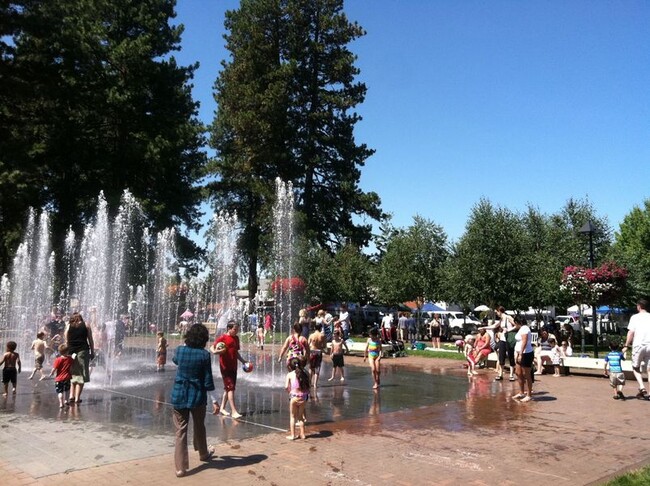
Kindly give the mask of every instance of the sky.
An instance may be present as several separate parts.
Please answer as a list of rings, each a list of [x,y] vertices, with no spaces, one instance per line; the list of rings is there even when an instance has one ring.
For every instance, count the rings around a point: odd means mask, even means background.
[[[647,172],[650,165],[650,1],[567,1],[346,0],[344,10],[349,20],[358,22],[368,33],[348,46],[357,56],[358,80],[367,85],[367,99],[355,109],[363,118],[355,127],[355,140],[377,151],[362,168],[361,189],[379,193],[384,211],[391,214],[394,227],[408,227],[417,214],[443,227],[452,242],[461,238],[473,206],[482,198],[514,211],[524,211],[530,204],[546,214],[558,213],[570,198],[588,200],[616,231],[624,216],[650,196]],[[216,107],[211,91],[223,60],[230,58],[223,39],[225,11],[238,8],[238,0],[178,0],[176,21],[185,25],[181,51],[174,54],[181,64],[201,63],[194,80],[193,96],[201,103],[200,120],[211,124]]]

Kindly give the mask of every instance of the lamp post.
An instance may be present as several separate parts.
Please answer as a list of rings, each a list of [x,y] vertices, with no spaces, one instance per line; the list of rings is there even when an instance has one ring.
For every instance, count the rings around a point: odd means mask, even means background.
[[[593,269],[594,267],[594,257],[593,236],[596,231],[596,228],[590,219],[580,228],[579,232],[583,234],[588,234],[589,238],[589,260],[590,268]],[[594,357],[597,358],[598,356],[598,340],[596,322],[596,305],[592,301],[591,305],[592,309],[592,328],[594,351]]]

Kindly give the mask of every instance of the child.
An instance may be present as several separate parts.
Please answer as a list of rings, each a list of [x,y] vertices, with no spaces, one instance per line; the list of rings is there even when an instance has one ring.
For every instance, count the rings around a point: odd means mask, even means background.
[[[55,360],[49,376],[52,376],[56,371],[55,384],[55,390],[57,393],[59,400],[60,408],[64,408],[64,405],[68,405],[68,399],[66,394],[69,394],[71,383],[71,371],[74,361],[68,354],[68,346],[65,344],[61,344],[58,349],[59,355]]]
[[[164,336],[164,332],[160,331],[156,333],[158,337],[157,350],[157,371],[164,371],[167,358],[167,350],[168,344],[166,339]]]
[[[364,355],[364,362],[368,359],[370,364],[373,381],[373,389],[378,389],[380,385],[380,362],[382,355],[382,346],[381,341],[379,338],[379,331],[374,327],[370,332],[370,336],[367,342]]]
[[[554,367],[554,372],[553,377],[560,377],[560,364],[562,356],[562,348],[558,346],[555,338],[551,337],[548,340],[549,345],[551,346],[550,357],[552,363]]]
[[[624,358],[623,354],[619,349],[619,343],[615,342],[610,342],[610,351],[605,358],[605,376],[609,376],[610,384],[615,390],[613,398],[617,400],[625,400],[622,390],[625,383],[625,376],[623,372],[621,362]]]
[[[468,363],[468,368],[467,375],[470,376],[478,374],[478,373],[475,369],[476,362],[476,358],[474,354],[474,347],[475,337],[471,335],[467,335],[465,339],[464,354]]]
[[[58,349],[59,347],[64,341],[63,337],[61,333],[56,333],[50,340],[49,347],[55,355],[55,357],[58,357]]]
[[[257,342],[256,346],[260,348],[260,350],[263,350],[264,343],[265,337],[265,332],[263,323],[260,322],[257,327],[256,334]]]
[[[219,408],[221,414],[237,419],[243,416],[237,410],[235,404],[235,392],[237,377],[238,365],[238,361],[243,364],[246,362],[240,354],[240,343],[238,335],[238,325],[234,320],[230,320],[227,324],[226,329],[226,333],[215,339],[209,350],[214,354],[219,355],[220,365],[220,369],[224,385],[224,391],[220,407]],[[230,405],[230,413],[225,410],[226,402]]]
[[[297,425],[299,429],[299,437],[305,440],[305,424],[304,420],[305,404],[309,397],[310,381],[309,375],[303,369],[301,360],[297,358],[291,358],[287,367],[288,371],[285,382],[285,388],[290,395],[290,426],[288,440],[295,440],[297,437],[295,431]],[[303,417],[303,420],[295,420],[299,417]]]
[[[455,341],[455,345],[457,348],[457,352],[459,353],[463,353],[464,351],[465,341],[461,339],[459,339]]]
[[[571,357],[572,355],[572,349],[570,345],[567,341],[562,341],[561,348],[562,357]]]
[[[336,370],[339,369],[341,377],[339,381],[344,382],[344,360],[343,356],[344,352],[343,349],[344,347],[346,352],[349,352],[348,348],[346,344],[341,338],[341,330],[335,330],[333,335],[333,339],[331,343],[332,363],[333,364],[332,375],[327,381],[331,381],[335,378],[336,374]]]
[[[44,339],[46,334],[42,331],[37,333],[37,337],[32,343],[31,348],[34,352],[35,359],[34,362],[34,369],[29,378],[31,381],[38,370],[40,374],[40,382],[44,379],[43,365],[45,357],[45,352],[47,345],[46,341]]]
[[[4,364],[4,367],[2,375],[2,379],[4,387],[4,397],[8,396],[8,386],[11,381],[13,388],[13,394],[16,394],[17,375],[21,370],[21,361],[18,353],[15,352],[17,345],[13,340],[6,343],[6,351],[1,360],[0,361],[0,365]]]

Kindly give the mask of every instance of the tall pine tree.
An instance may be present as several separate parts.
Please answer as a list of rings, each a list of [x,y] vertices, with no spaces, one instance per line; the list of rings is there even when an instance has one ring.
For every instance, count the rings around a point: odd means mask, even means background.
[[[365,98],[366,86],[354,80],[359,71],[354,65],[355,56],[348,49],[348,44],[364,33],[360,26],[349,21],[343,12],[343,0],[242,0],[239,10],[227,12],[226,21],[226,46],[231,54],[215,84],[215,97],[218,109],[211,132],[211,143],[218,153],[211,170],[216,179],[208,188],[217,208],[236,211],[243,226],[243,246],[249,273],[249,293],[255,294],[258,262],[264,261],[264,235],[268,234],[276,176],[293,183],[302,227],[307,237],[332,252],[347,243],[361,248],[371,238],[371,226],[357,223],[352,216],[382,217],[379,198],[375,193],[365,193],[359,189],[360,169],[373,152],[364,145],[356,145],[353,130],[360,117],[352,110]]]
[[[115,206],[126,187],[139,199],[156,230],[182,223],[194,229],[197,225],[200,190],[196,185],[207,160],[201,150],[204,141],[203,128],[197,119],[197,104],[192,100],[190,83],[196,66],[184,67],[178,65],[170,53],[178,49],[182,27],[172,26],[175,0],[65,0],[49,1],[25,0],[13,3],[12,18],[16,21],[12,34],[15,48],[2,59],[8,75],[0,80],[0,93],[9,85],[12,90],[11,106],[3,114],[2,123],[11,127],[10,138],[2,147],[3,182],[6,178],[5,168],[24,168],[23,180],[28,181],[24,199],[34,206],[44,205],[53,210],[53,229],[56,242],[70,225],[77,229],[92,215],[99,191],[103,190],[109,203]],[[13,216],[12,225],[19,224],[26,213],[24,207]],[[185,251],[192,249],[188,239],[183,239]]]

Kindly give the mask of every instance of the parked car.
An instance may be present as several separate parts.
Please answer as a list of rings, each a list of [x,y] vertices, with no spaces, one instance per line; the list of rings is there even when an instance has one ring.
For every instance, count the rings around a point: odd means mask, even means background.
[[[478,327],[482,325],[481,321],[472,316],[467,316],[463,313],[459,311],[445,311],[440,313],[444,321],[448,320],[449,324],[448,328],[445,330],[447,339],[451,340],[452,336],[459,336],[463,337],[467,334],[478,332]]]

